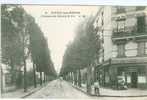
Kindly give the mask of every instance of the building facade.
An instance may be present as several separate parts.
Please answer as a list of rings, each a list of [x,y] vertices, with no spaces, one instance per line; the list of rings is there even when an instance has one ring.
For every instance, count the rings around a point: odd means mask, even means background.
[[[97,67],[97,75],[100,81],[100,84],[104,86],[118,87],[118,82],[120,79],[124,80],[125,84],[129,87],[134,88],[143,88],[147,87],[147,7],[139,6],[135,7],[135,6],[128,7],[118,6],[103,6],[105,7],[101,7],[94,24],[97,31],[97,33],[100,37],[101,41],[101,48],[99,51],[99,57]]]

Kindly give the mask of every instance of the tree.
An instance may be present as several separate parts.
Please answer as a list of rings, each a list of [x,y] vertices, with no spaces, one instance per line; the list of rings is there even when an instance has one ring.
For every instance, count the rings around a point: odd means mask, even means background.
[[[48,46],[47,40],[44,36],[42,31],[41,31],[39,27],[35,22],[36,21],[32,21],[28,27],[28,29],[30,36],[30,50],[33,62],[36,68],[35,67],[36,71],[40,72],[40,76],[42,76],[42,72],[46,73],[44,74],[47,75],[54,75],[52,76],[56,75],[56,71],[55,70],[51,59],[50,52]],[[42,84],[42,77],[40,77],[40,84]]]
[[[60,74],[63,75],[64,75],[70,72],[75,72],[73,73],[77,74],[77,69],[78,71],[78,85],[81,86],[81,78],[80,69],[86,68],[88,69],[88,73],[90,73],[91,69],[91,65],[94,61],[96,58],[98,54],[99,48],[99,38],[93,26],[94,20],[96,18],[92,16],[87,19],[86,19],[79,25],[76,33],[77,33],[75,38],[73,42],[69,44],[64,55],[63,60],[62,66]],[[89,88],[91,84],[90,81],[88,81],[87,86],[88,84],[88,91],[89,93]],[[88,80],[91,80],[89,78],[91,77],[88,77]],[[77,75],[73,75],[76,77],[77,77]],[[91,75],[86,75],[89,76]],[[77,80],[76,78],[75,80]]]
[[[18,69],[20,71],[22,68],[23,66],[24,70],[24,91],[27,91],[27,78],[30,76],[27,76],[27,73],[26,58],[27,60],[30,55],[32,57],[34,74],[34,87],[36,85],[35,74],[36,70],[41,73],[43,72],[47,75],[53,75],[53,77],[56,73],[50,56],[50,53],[46,39],[43,34],[43,33],[40,28],[35,22],[34,18],[26,13],[24,9],[19,5],[7,5],[3,4],[1,8],[2,14],[2,58],[2,62],[10,66],[11,70],[12,82],[13,84],[15,80],[16,82],[16,79],[14,79],[15,73]],[[20,76],[22,75],[17,75]],[[19,79],[21,78],[16,78]]]
[[[18,70],[18,69],[20,70],[23,63],[23,51],[22,42],[21,31],[21,27],[23,22],[21,22],[19,21],[23,19],[21,15],[22,15],[23,10],[16,5],[2,5],[1,9],[2,11],[2,19],[1,17],[2,25],[2,46],[1,44],[2,48],[2,62],[11,67],[11,77],[12,75],[11,80],[13,85],[15,80],[14,78],[16,77],[14,77],[16,73],[14,72]],[[17,13],[18,15],[19,16],[15,16],[15,14],[13,13]]]

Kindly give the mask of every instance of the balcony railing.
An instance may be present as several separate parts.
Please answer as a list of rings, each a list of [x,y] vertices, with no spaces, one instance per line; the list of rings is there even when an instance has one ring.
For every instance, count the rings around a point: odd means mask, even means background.
[[[116,8],[116,14],[126,13],[128,10],[127,9],[129,8],[123,7],[120,7]],[[144,6],[136,6],[136,10],[135,8],[134,11],[138,11],[145,10],[146,7]],[[133,11],[133,10],[132,9],[132,11]]]
[[[116,14],[125,13],[126,12],[125,8],[117,8],[116,10]]]
[[[136,11],[144,10],[146,7],[144,6],[137,6],[136,9]]]
[[[147,25],[145,26],[144,26],[143,30],[139,30],[138,31],[137,26],[127,27],[123,28],[118,30],[119,29],[113,29],[113,33],[112,37],[113,39],[118,38],[123,38],[127,37],[125,38],[132,37],[143,36],[147,36]]]
[[[147,56],[143,57],[132,57],[118,58],[112,58],[111,61],[112,64],[127,64],[134,63],[135,64],[140,63],[144,64],[142,63],[147,63]]]

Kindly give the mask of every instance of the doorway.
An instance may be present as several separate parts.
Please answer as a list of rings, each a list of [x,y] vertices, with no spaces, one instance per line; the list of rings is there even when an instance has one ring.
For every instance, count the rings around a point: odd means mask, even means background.
[[[131,87],[133,88],[137,88],[138,82],[138,76],[137,72],[132,72],[131,75]]]

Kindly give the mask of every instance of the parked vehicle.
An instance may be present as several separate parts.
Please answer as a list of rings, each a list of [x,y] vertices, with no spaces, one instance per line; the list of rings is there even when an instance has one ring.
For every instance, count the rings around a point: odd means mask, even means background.
[[[124,78],[118,77],[118,84],[117,88],[120,90],[124,90],[128,89],[128,88],[124,80],[122,79]]]

